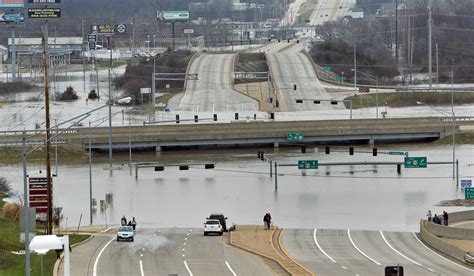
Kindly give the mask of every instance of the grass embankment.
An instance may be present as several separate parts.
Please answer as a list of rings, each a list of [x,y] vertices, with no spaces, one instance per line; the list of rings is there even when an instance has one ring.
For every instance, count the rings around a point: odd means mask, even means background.
[[[68,164],[75,163],[81,163],[87,160],[88,155],[84,150],[76,148],[69,146],[64,145],[62,146],[58,146],[58,159],[62,162],[67,162]],[[3,148],[0,152],[0,164],[5,164],[20,163],[22,156],[22,147],[9,147],[7,148]],[[29,153],[27,158],[29,162],[44,161],[46,157],[46,147],[42,147],[38,149]],[[55,156],[55,149],[53,145],[51,148],[51,159],[54,160]],[[32,149],[29,147],[28,151]]]
[[[34,90],[38,88],[37,86],[22,82],[9,82],[5,83],[1,82],[0,85],[0,95],[5,95],[18,92],[25,92]]]
[[[3,200],[6,196],[2,194],[0,197],[0,211],[2,214],[0,217],[0,275],[5,276],[10,276],[25,275],[25,258],[24,254],[18,255],[11,252],[18,252],[24,250],[24,244],[19,242],[20,234],[19,221],[13,221],[3,218]],[[43,261],[44,266],[43,270],[45,275],[52,275],[54,264],[56,261],[56,253],[53,249],[45,255]],[[39,255],[33,252],[30,254],[31,271],[31,275],[41,275],[41,260]],[[89,235],[70,235],[70,245],[83,241],[89,237]],[[37,234],[41,234],[42,231],[38,231]]]
[[[451,105],[451,93],[433,92],[406,92],[384,93],[378,93],[378,95],[372,89],[370,94],[360,94],[346,98],[346,100],[352,99],[352,105],[353,109],[358,109],[362,108],[375,107],[377,104],[376,98],[378,97],[378,106],[399,107],[403,107],[418,106],[417,102],[421,102],[429,106],[446,106]],[[454,105],[473,104],[474,102],[474,93],[468,92],[456,92],[454,95]],[[349,104],[347,102],[345,107],[349,108]]]
[[[459,132],[456,132],[456,144],[474,144],[474,133],[473,131],[461,132],[457,131]],[[451,135],[449,135],[433,142],[434,144],[445,145],[451,145],[452,143],[452,139],[453,139]]]

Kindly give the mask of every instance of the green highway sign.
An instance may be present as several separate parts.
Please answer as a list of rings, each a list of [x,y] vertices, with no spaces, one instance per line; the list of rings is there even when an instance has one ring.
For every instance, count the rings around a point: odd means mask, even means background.
[[[304,134],[302,133],[288,133],[287,138],[288,141],[300,141],[304,139]]]
[[[318,160],[299,160],[298,163],[298,169],[317,169],[318,167]]]
[[[474,199],[474,188],[465,188],[465,199]]]
[[[346,79],[346,77],[344,76],[336,76],[336,80],[339,81],[345,81]]]
[[[331,67],[329,66],[323,66],[323,71],[326,72],[330,72],[331,71]]]
[[[427,166],[427,157],[405,157],[404,164],[406,169],[407,168],[426,168]]]
[[[391,151],[387,154],[392,155],[406,155],[406,152],[395,151]]]

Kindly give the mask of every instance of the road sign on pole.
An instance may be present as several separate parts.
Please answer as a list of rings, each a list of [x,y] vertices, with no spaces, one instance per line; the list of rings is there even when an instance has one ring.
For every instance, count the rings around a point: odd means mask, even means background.
[[[465,199],[474,199],[474,188],[465,188]]]
[[[406,169],[407,168],[426,168],[427,166],[427,157],[405,157],[404,164]]]
[[[298,169],[318,169],[318,160],[299,160],[298,163]]]
[[[329,66],[323,66],[323,71],[326,72],[330,72],[331,71],[331,67]]]
[[[472,186],[472,180],[470,179],[461,179],[460,181],[460,185],[461,189],[471,188]]]
[[[299,141],[304,140],[304,134],[302,133],[288,133],[287,138],[288,141]]]

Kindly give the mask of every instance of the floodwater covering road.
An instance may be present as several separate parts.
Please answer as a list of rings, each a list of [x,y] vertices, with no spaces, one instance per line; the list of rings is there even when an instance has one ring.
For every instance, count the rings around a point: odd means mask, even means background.
[[[429,208],[435,213],[465,208],[459,207],[439,207],[433,206],[445,199],[463,198],[463,194],[453,182],[451,165],[430,165],[426,168],[414,169],[402,169],[401,175],[397,174],[395,166],[345,166],[321,167],[316,170],[306,170],[307,177],[295,167],[278,167],[278,191],[274,186],[274,178],[269,177],[269,164],[256,159],[257,149],[239,150],[185,151],[141,154],[165,165],[165,171],[155,172],[153,168],[139,169],[137,178],[130,174],[125,156],[114,155],[117,165],[121,165],[120,158],[124,160],[123,170],[109,171],[104,170],[105,164],[103,160],[93,164],[93,196],[98,202],[105,199],[105,194],[112,194],[113,199],[106,210],[99,209],[93,214],[94,224],[117,224],[122,216],[136,217],[141,227],[200,227],[206,216],[213,212],[222,212],[229,217],[229,223],[244,224],[261,224],[262,213],[271,212],[276,225],[288,228],[300,228],[353,229],[399,231],[417,231],[419,221]],[[394,150],[408,151],[410,156],[426,156],[429,161],[451,161],[451,146],[432,146],[422,145],[394,145],[378,146],[379,155],[373,158],[370,147],[362,145],[355,148],[356,153],[353,157],[348,154],[348,147],[331,148],[331,154],[326,155],[323,150],[301,154],[299,149],[266,149],[267,156],[280,164],[296,164],[298,160],[318,160],[322,162],[373,161],[403,161],[403,156],[382,154]],[[62,227],[67,226],[77,226],[81,213],[83,225],[89,223],[89,181],[88,164],[69,166],[60,166],[54,181],[54,205],[63,207]],[[474,178],[474,145],[458,146],[456,153],[460,163],[460,178]],[[22,171],[20,165],[2,166],[1,176],[6,177],[16,191],[22,191]],[[175,164],[195,164],[187,171],[179,171]],[[44,169],[42,164],[29,164],[29,171]],[[216,169],[204,170],[204,163],[216,163]],[[134,161],[140,157],[134,154]]]

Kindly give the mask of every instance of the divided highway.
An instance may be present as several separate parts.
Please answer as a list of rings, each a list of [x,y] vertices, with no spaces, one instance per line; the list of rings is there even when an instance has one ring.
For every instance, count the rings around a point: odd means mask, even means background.
[[[347,10],[355,5],[356,0],[319,0],[314,10],[309,19],[310,20],[309,25],[313,26],[320,25],[328,21],[336,20],[343,17]]]
[[[187,73],[192,74],[198,74],[198,80],[187,80],[185,93],[177,98],[170,99],[169,106],[173,111],[217,112],[224,111],[254,111],[258,110],[258,102],[232,89],[232,84],[233,80],[231,75],[233,71],[233,62],[234,54],[202,54],[193,60]]]

